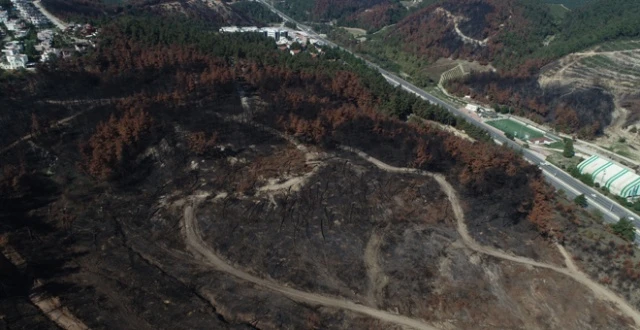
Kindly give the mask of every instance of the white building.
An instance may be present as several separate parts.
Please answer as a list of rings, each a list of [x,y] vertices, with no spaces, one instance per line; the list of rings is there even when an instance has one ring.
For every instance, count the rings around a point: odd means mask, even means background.
[[[7,70],[16,70],[22,68],[26,68],[27,63],[28,59],[27,55],[23,54],[20,54],[16,55],[7,55],[6,58],[6,62],[0,63],[0,67]]]
[[[228,33],[232,33],[241,32],[241,29],[235,26],[229,26],[227,27],[221,27],[219,30],[219,32]]]
[[[23,44],[19,41],[12,41],[5,44],[5,49],[1,51],[4,51],[2,52],[10,51],[14,51],[18,53],[21,53],[24,49]]]
[[[258,33],[258,32],[262,33],[266,36],[278,40],[284,37],[284,38],[288,37],[289,30],[275,27],[271,27],[259,28],[254,26],[246,27],[229,26],[227,27],[223,27],[219,29],[219,32],[226,33],[244,33],[251,32]]]
[[[20,20],[16,19],[11,19],[13,20],[8,20],[5,22],[4,23],[6,27],[9,31],[15,31],[20,30],[25,28],[25,27],[24,23]]]
[[[42,53],[41,56],[40,61],[42,62],[46,62],[50,60],[54,57],[61,57],[61,50],[55,48],[51,48]]]
[[[466,110],[474,112],[478,112],[479,108],[479,106],[472,104],[467,104],[465,107]]]
[[[581,174],[590,174],[595,183],[603,187],[607,188],[610,192],[621,197],[628,198],[635,198],[640,197],[640,176],[636,174],[633,170],[624,167],[614,163],[610,160],[594,155],[580,163],[577,167]]]

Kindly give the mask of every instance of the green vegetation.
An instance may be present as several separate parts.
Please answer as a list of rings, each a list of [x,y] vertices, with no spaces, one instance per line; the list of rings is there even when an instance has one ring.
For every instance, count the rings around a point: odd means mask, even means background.
[[[569,12],[568,8],[560,4],[549,4],[549,6],[551,14],[554,18],[554,19],[557,23],[561,23]]]
[[[640,2],[625,0],[597,0],[569,13],[560,26],[561,35],[551,46],[541,50],[543,55],[557,57],[581,50],[605,41],[640,37]]]
[[[566,158],[559,152],[554,152],[548,156],[545,160],[551,163],[562,169],[569,169],[577,166],[583,159],[575,156],[571,158]]]
[[[579,195],[574,199],[574,203],[579,206],[584,208],[588,206],[588,202],[584,194],[580,194],[582,195]]]
[[[572,9],[580,7],[590,3],[594,1],[595,0],[546,0],[544,1],[550,4],[552,4],[563,5],[570,9]]]
[[[580,173],[579,169],[576,167],[572,167],[568,169],[568,172],[574,177],[578,179],[582,182],[590,186],[594,186],[594,182],[592,177],[590,174],[584,173]]]
[[[624,239],[631,242],[635,240],[635,227],[633,223],[629,220],[623,216],[617,223],[609,225],[615,234]]]
[[[572,158],[575,154],[574,148],[573,145],[573,141],[570,139],[564,139],[564,143],[563,156],[566,158]]]
[[[283,21],[278,15],[274,13],[261,3],[254,1],[241,1],[232,4],[233,8],[249,16],[253,20],[258,23],[263,25],[267,25],[269,23],[279,23]]]
[[[294,23],[289,21],[287,21],[284,23],[285,27],[287,27],[293,29],[297,29],[297,24]]]
[[[600,45],[598,49],[604,51],[619,51],[639,49],[640,47],[640,41],[634,40],[619,40],[621,41],[616,41],[605,43],[601,45]]]
[[[543,137],[544,135],[538,131],[530,128],[512,120],[508,119],[502,119],[486,122],[490,125],[506,133],[510,134],[514,137],[524,141],[534,138]]]

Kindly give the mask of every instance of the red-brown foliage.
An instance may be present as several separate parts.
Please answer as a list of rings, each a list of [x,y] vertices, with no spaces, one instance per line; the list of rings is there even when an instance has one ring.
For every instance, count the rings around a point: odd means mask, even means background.
[[[133,160],[142,147],[146,146],[152,132],[153,120],[143,107],[138,106],[128,108],[119,119],[113,113],[107,122],[102,122],[97,126],[96,131],[85,145],[81,146],[81,150],[84,156],[84,160],[82,165],[90,175],[100,180],[107,180],[112,178],[124,170],[130,167]]]

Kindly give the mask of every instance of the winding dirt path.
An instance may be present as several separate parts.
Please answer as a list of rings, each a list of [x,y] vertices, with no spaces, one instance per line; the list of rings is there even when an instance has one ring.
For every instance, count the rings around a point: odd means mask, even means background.
[[[203,240],[196,220],[195,211],[197,204],[205,195],[196,198],[185,207],[183,221],[186,246],[195,254],[201,256],[204,261],[211,266],[221,271],[243,280],[282,294],[298,302],[314,305],[319,305],[346,310],[370,316],[377,319],[399,325],[417,329],[432,330],[438,329],[421,320],[399,315],[358,304],[342,298],[335,298],[302,291],[285,286],[266,279],[260,278],[234,267],[223,260],[215,253],[211,249]]]
[[[377,306],[381,298],[380,296],[383,289],[388,284],[388,279],[381,267],[379,261],[379,252],[381,244],[383,240],[383,236],[374,229],[365,248],[364,255],[364,262],[367,272],[367,276],[369,284],[367,295],[367,299],[371,306]]]
[[[556,245],[558,249],[563,256],[565,260],[565,263],[568,269],[572,270],[570,271],[578,272],[579,270],[575,264],[573,259],[562,245],[556,243]]]
[[[570,259],[570,257],[564,249],[559,250],[565,256],[568,268],[563,268],[548,264],[539,262],[528,258],[511,255],[497,249],[479,245],[470,235],[464,220],[464,213],[460,202],[454,189],[441,174],[436,174],[416,169],[394,167],[374,158],[363,152],[353,148],[341,146],[343,150],[355,153],[362,158],[368,161],[383,170],[395,173],[412,173],[431,177],[435,179],[447,196],[451,204],[457,223],[457,230],[467,247],[479,253],[514,262],[551,270],[569,277],[589,288],[600,299],[615,303],[621,312],[635,321],[637,330],[640,326],[640,313],[636,310],[623,299],[610,290],[598,283],[592,280],[577,268]]]

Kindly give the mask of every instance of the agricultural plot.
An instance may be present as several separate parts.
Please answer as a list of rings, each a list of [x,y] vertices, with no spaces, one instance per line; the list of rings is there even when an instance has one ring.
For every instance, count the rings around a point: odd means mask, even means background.
[[[640,49],[640,41],[634,40],[630,41],[628,40],[626,41],[616,41],[608,43],[606,43],[598,47],[598,51],[620,51]]]
[[[544,135],[540,132],[536,130],[509,119],[502,119],[486,122],[490,125],[506,133],[512,134],[515,137],[521,140],[530,140],[528,139],[543,137]]]
[[[597,52],[592,55],[586,55],[574,62],[567,64],[565,68],[555,73],[546,71],[545,75],[552,76],[562,72],[562,77],[558,76],[555,79],[563,79],[589,81],[599,81],[605,85],[614,89],[614,93],[636,93],[638,88],[640,88],[640,48],[633,50],[628,50],[632,43],[640,47],[640,42],[632,42],[628,41],[624,44],[620,43],[610,44],[607,48],[615,48],[619,49],[625,47],[627,50],[617,51]]]
[[[461,65],[457,65],[457,66],[443,73],[440,79],[440,84],[441,86],[447,81],[465,76],[468,73],[466,73]]]

